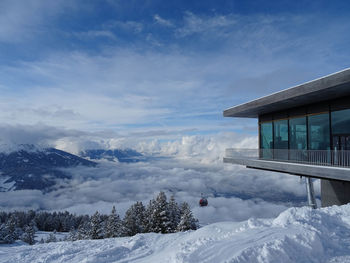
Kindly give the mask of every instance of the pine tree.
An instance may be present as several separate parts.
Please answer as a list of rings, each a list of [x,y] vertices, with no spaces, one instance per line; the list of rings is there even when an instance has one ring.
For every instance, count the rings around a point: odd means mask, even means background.
[[[122,228],[122,224],[121,220],[119,216],[116,212],[115,206],[113,206],[111,213],[108,217],[107,220],[105,227],[105,231],[104,236],[106,238],[110,238],[119,237],[121,236]]]
[[[14,242],[19,236],[19,231],[16,226],[17,222],[16,217],[14,214],[12,214],[5,224],[1,224],[0,229],[0,243],[5,243],[9,244]]]
[[[77,234],[77,230],[73,227],[71,227],[71,228],[68,235],[67,240],[70,241],[74,241],[78,240]]]
[[[25,227],[24,232],[21,237],[21,240],[29,244],[29,245],[33,245],[35,242],[34,238],[35,233],[34,229],[32,225],[29,225]]]
[[[126,211],[125,216],[123,222],[123,234],[127,236],[131,236],[135,235],[139,233],[144,233],[146,229],[145,216],[145,210],[146,210],[142,202],[137,202],[134,204]]]
[[[169,209],[169,214],[171,225],[170,223],[171,232],[176,232],[178,224],[180,223],[181,215],[180,209],[173,195],[170,198],[168,207]]]
[[[166,196],[164,192],[160,192],[156,198],[155,200],[150,203],[149,214],[148,213],[149,219],[148,230],[152,232],[161,233],[170,233],[171,231],[171,223],[169,209]]]
[[[55,235],[55,232],[52,233],[51,232],[45,241],[47,243],[53,242],[57,242],[57,239]]]
[[[99,239],[103,238],[102,223],[100,214],[99,214],[97,210],[94,215],[91,218],[90,222],[89,237],[91,239]]]
[[[13,213],[13,216],[12,214],[6,224],[7,233],[8,233],[7,239],[9,243],[13,243],[15,240],[19,238],[19,231],[16,226],[17,224],[17,220],[15,215]]]
[[[180,222],[177,227],[177,231],[183,231],[192,230],[196,230],[198,227],[198,222],[193,216],[189,206],[188,203],[184,202],[181,206],[180,210],[181,212],[181,217]]]
[[[86,222],[86,223],[81,224],[78,229],[75,237],[76,239],[74,240],[78,240],[89,239],[90,237],[90,222]]]
[[[1,224],[0,227],[0,244],[9,244],[14,242],[14,239],[13,239],[11,234],[10,233],[9,229],[6,224]]]

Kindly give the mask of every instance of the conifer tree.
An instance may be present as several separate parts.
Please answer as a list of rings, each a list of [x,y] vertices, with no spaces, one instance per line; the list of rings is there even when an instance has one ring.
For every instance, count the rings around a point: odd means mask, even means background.
[[[55,232],[52,233],[51,232],[45,241],[47,243],[53,242],[57,242],[57,239],[55,235]]]
[[[183,231],[192,230],[196,230],[198,227],[198,221],[194,218],[189,206],[188,203],[184,202],[184,204],[183,202],[180,209],[181,213],[181,217],[180,222],[177,227],[177,231]]]
[[[29,245],[33,245],[35,243],[34,236],[35,238],[35,234],[34,227],[31,225],[29,225],[25,227],[24,232],[21,237],[21,240],[29,244]]]
[[[105,230],[104,237],[109,238],[119,237],[121,236],[122,228],[122,224],[121,220],[119,216],[116,212],[115,206],[113,206],[111,213],[108,217],[107,220],[105,227]]]
[[[77,238],[77,233],[78,231],[73,227],[71,227],[71,228],[68,235],[67,240],[71,241],[75,241],[79,238]]]
[[[85,222],[81,224],[78,229],[75,236],[75,240],[89,239],[90,237],[90,222]]]
[[[127,236],[131,236],[135,235],[139,233],[144,233],[146,229],[145,214],[145,208],[142,202],[137,202],[134,204],[126,211],[125,216],[123,222],[123,234]]]
[[[180,209],[176,201],[174,196],[172,195],[170,198],[168,208],[169,206],[169,214],[171,225],[170,223],[171,232],[176,232],[178,224],[179,224],[181,217]]]
[[[90,222],[89,237],[91,239],[99,239],[103,238],[103,235],[101,217],[97,210],[94,215],[91,218]]]
[[[167,199],[165,194],[164,192],[160,192],[154,201],[150,203],[151,206],[149,212],[149,227],[148,227],[151,232],[162,233],[170,233],[171,231],[171,223],[170,216]]]

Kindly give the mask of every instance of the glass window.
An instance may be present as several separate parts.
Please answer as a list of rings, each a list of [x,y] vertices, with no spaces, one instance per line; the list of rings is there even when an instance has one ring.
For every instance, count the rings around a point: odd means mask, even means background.
[[[326,113],[325,114],[321,114],[308,116],[308,130],[309,146],[309,150],[329,150],[330,148],[330,140],[329,119],[329,115],[330,114]]]
[[[333,135],[338,134],[350,134],[350,109],[346,109],[346,110],[335,111],[331,113],[331,114],[332,122],[331,120],[332,126],[332,133]]]
[[[284,160],[288,159],[288,120],[277,120],[279,121],[274,121],[274,159],[280,159]]]
[[[307,149],[307,134],[306,121],[306,117],[301,117],[299,118],[293,118],[289,120],[289,138],[290,154],[289,159],[294,160],[303,161],[307,159],[307,154],[305,150]]]
[[[272,157],[272,153],[271,149],[273,148],[273,127],[272,122],[267,122],[265,123],[261,123],[260,126],[260,131],[261,157],[265,159],[271,159]]]

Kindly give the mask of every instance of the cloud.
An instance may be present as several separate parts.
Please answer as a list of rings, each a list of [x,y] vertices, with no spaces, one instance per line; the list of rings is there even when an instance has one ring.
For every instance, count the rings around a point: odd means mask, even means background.
[[[194,162],[184,162],[169,158],[158,161],[157,160],[146,163],[128,164],[102,164],[97,168],[81,168],[69,169],[74,178],[69,183],[65,182],[62,186],[55,191],[43,194],[37,191],[20,191],[0,193],[0,209],[16,209],[17,207],[26,209],[67,210],[78,213],[92,213],[97,210],[103,213],[109,213],[112,205],[116,205],[119,213],[123,214],[134,201],[141,201],[146,204],[161,190],[166,192],[169,197],[172,193],[179,202],[188,201],[202,224],[228,220],[239,221],[252,217],[272,217],[292,205],[304,205],[304,186],[299,184],[298,178],[290,175],[283,175],[251,170],[232,165],[216,164],[205,165]],[[198,202],[202,192],[208,196],[209,204],[208,208],[198,208]]]
[[[116,38],[115,34],[112,32],[108,30],[88,30],[90,31],[83,32],[79,32],[73,33],[77,36],[83,38],[99,38],[103,37],[105,38],[109,38],[113,40],[117,39]]]
[[[217,35],[219,31],[236,24],[236,20],[233,15],[226,15],[228,16],[223,15],[205,16],[200,16],[188,11],[185,13],[184,20],[184,25],[176,30],[176,36],[181,37],[185,37],[193,34],[200,33],[204,33],[206,34],[216,32]]]
[[[199,15],[187,12],[181,20],[173,21],[176,28],[169,30],[166,40],[155,28],[154,22],[136,21],[104,21],[92,29],[82,32],[92,36],[115,34],[119,41],[100,46],[98,52],[79,48],[75,49],[53,50],[47,55],[37,57],[32,60],[15,61],[5,65],[0,65],[0,85],[3,101],[0,105],[0,119],[1,123],[33,125],[39,121],[47,125],[90,131],[111,129],[118,133],[144,136],[154,134],[154,138],[161,133],[171,134],[168,138],[172,140],[175,132],[182,131],[186,134],[193,134],[194,129],[201,132],[216,132],[244,130],[252,133],[256,126],[252,121],[246,120],[224,119],[221,111],[232,106],[340,69],[338,63],[327,61],[320,51],[331,50],[327,41],[313,41],[309,34],[302,33],[297,36],[292,27],[304,28],[312,18],[288,15],[265,16],[259,15],[246,16],[230,14]],[[345,26],[335,27],[337,21],[332,21],[333,25],[314,32],[316,39],[325,39],[326,34],[335,30],[342,37],[347,30]],[[120,45],[118,33],[121,28],[131,31],[142,31],[140,35],[126,39],[127,45]],[[196,41],[174,36],[174,32],[194,37]],[[87,42],[93,46],[97,43],[88,37]],[[341,40],[334,36],[334,44]],[[154,42],[153,47],[148,46],[148,41]]]
[[[156,14],[157,15],[153,15],[155,16],[153,17],[156,22],[157,23],[163,26],[170,27],[174,27],[174,24],[172,22],[161,17],[160,15]]]
[[[102,28],[108,29],[109,30],[120,29],[127,32],[135,33],[137,34],[142,32],[144,28],[144,26],[142,23],[130,20],[126,21],[113,20],[107,22],[102,25]]]
[[[75,130],[71,130],[62,128],[58,128],[39,123],[35,125],[0,125],[0,131],[1,129],[0,138],[0,145],[2,145],[1,150],[3,150],[7,147],[14,150],[16,145],[27,144],[31,144],[46,147],[55,145],[55,141],[64,138],[68,137],[74,140],[73,138],[77,138],[87,134],[84,132]]]
[[[72,180],[61,182],[53,192],[43,193],[36,191],[20,191],[0,193],[0,208],[8,210],[17,208],[26,209],[67,210],[78,213],[87,213],[91,214],[96,210],[105,213],[109,213],[112,205],[116,205],[119,213],[123,214],[134,201],[141,201],[146,204],[160,191],[165,191],[169,197],[172,193],[179,202],[188,201],[202,224],[228,220],[239,221],[252,217],[270,217],[276,215],[288,207],[304,205],[306,200],[305,187],[299,180],[300,177],[250,169],[240,166],[228,164],[223,164],[222,159],[225,147],[256,147],[256,137],[245,137],[232,133],[225,133],[217,136],[186,136],[181,139],[172,142],[150,141],[135,143],[139,150],[143,149],[151,158],[146,162],[128,164],[122,163],[102,163],[97,167],[91,168],[83,167],[64,169],[72,175]],[[77,150],[81,147],[90,147],[94,148],[119,144],[126,146],[125,141],[104,140],[84,141],[77,136],[66,140],[66,145],[61,144],[62,148],[69,148]],[[208,208],[198,208],[198,202],[202,192],[208,197],[209,204]],[[77,135],[73,132],[49,131],[50,134]],[[319,195],[319,182],[314,187]],[[71,140],[73,145],[67,144]]]
[[[20,1],[3,0],[0,4],[0,42],[11,43],[19,43],[20,41],[33,39],[33,36],[41,35],[44,31],[48,30],[48,25],[50,25],[58,15],[65,10],[74,10],[75,6],[71,3],[61,0],[50,2],[42,0],[29,0],[24,3]]]

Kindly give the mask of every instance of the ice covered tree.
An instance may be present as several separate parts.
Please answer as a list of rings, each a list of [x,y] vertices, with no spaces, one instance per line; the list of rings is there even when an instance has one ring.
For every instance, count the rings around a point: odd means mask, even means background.
[[[132,236],[138,234],[136,233],[141,233],[145,232],[146,227],[145,216],[145,208],[142,202],[137,202],[134,204],[126,211],[125,216],[123,222],[123,234],[127,236]]]
[[[177,203],[173,195],[172,195],[169,200],[168,208],[169,210],[170,224],[171,232],[176,232],[178,224],[179,224],[181,216],[179,205]]]
[[[180,210],[181,214],[181,218],[179,223],[177,227],[177,231],[183,231],[192,230],[196,230],[198,227],[198,221],[194,218],[189,206],[188,203],[184,202],[185,203],[182,203]]]
[[[0,244],[9,244],[14,242],[15,241],[12,234],[11,233],[7,225],[5,224],[1,224],[0,227]]]
[[[121,237],[122,227],[122,222],[119,216],[116,212],[115,206],[113,206],[111,213],[108,217],[106,222],[105,227],[104,237],[107,238]]]
[[[171,222],[168,204],[166,196],[164,192],[160,192],[156,198],[156,199],[151,201],[148,210],[147,214],[148,218],[148,227],[147,227],[149,232],[164,233],[170,233],[171,231]]]
[[[78,231],[73,227],[72,226],[68,234],[67,240],[70,241],[74,241],[78,240],[77,234],[78,236]]]
[[[90,222],[89,234],[88,235],[90,239],[99,239],[103,238],[103,229],[102,222],[100,214],[99,214],[97,210],[94,215],[91,217]]]
[[[24,232],[21,237],[21,240],[29,244],[29,245],[33,245],[35,242],[34,238],[35,236],[35,231],[33,226],[31,225],[29,225],[25,227]]]
[[[57,237],[56,239],[55,233],[50,233],[46,240],[44,241],[47,243],[53,242],[57,242]]]
[[[89,234],[90,236],[90,222],[85,222],[81,224],[76,232],[75,239],[76,240],[88,239],[90,238]]]

